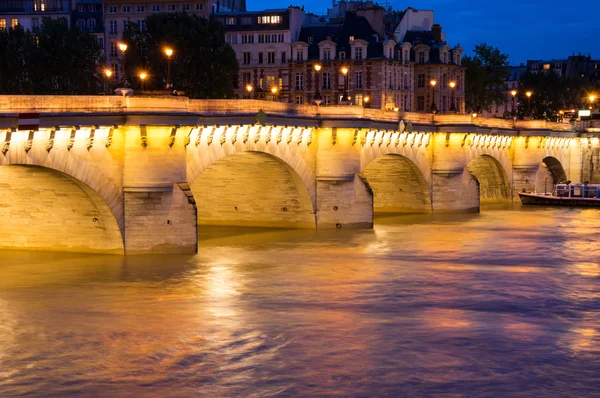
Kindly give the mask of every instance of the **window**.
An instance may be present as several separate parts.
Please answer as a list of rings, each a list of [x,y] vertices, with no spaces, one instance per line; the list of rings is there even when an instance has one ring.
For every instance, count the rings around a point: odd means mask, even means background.
[[[275,76],[272,76],[268,75],[266,80],[266,84],[267,84],[265,88],[270,89],[274,87],[275,87]]]
[[[418,96],[417,99],[417,111],[424,111],[425,107],[425,97],[423,96]]]
[[[127,30],[127,29],[129,22],[130,21],[123,21],[123,31]]]
[[[543,67],[544,70],[550,70],[550,66],[552,65],[549,64],[544,64]]]
[[[447,60],[447,54],[448,56],[447,52],[442,52],[442,63],[448,63]]]
[[[314,42],[314,37],[310,36],[309,38],[308,36],[308,40],[307,43],[309,44],[313,44]]]
[[[119,73],[120,69],[119,68],[119,64],[115,63],[116,64],[112,64],[113,76],[114,79],[118,81],[119,79]]]
[[[246,35],[242,35],[242,44],[250,44],[254,43],[254,35],[252,34],[244,34]]]
[[[251,53],[249,52],[244,52],[243,55],[243,63],[246,64],[250,64],[251,62]]]
[[[152,5],[152,12],[160,12],[160,5]]]
[[[403,85],[405,90],[408,90],[409,88],[408,78],[408,74],[409,73],[405,72],[403,78]]]
[[[448,86],[447,78],[447,74],[444,73],[443,75],[442,73],[441,86],[440,88],[447,88]]]
[[[351,42],[355,40],[355,38],[352,34],[350,37],[349,35],[349,41]]]
[[[137,23],[140,31],[145,31],[145,20],[137,20]]]
[[[284,34],[278,34],[278,42],[279,42],[283,43],[284,41]]]
[[[185,11],[190,11],[190,4],[183,4],[182,6],[182,10]]]
[[[274,52],[269,52],[267,53],[268,57],[267,62],[269,64],[274,64],[275,62],[275,57],[276,53]]]
[[[362,89],[363,87],[363,72],[361,71],[359,72],[355,72],[355,81],[356,89]]]
[[[273,15],[275,16],[259,16],[258,19],[258,23],[261,24],[277,24],[281,22],[281,16],[277,15]]]
[[[96,12],[97,10],[97,4],[90,4],[89,7],[89,11],[92,12]]]
[[[424,51],[420,51],[418,54],[418,63],[425,63],[425,53]]]
[[[287,62],[286,57],[286,53],[284,50],[281,54],[281,63],[285,63]]]
[[[241,24],[244,25],[251,25],[252,23],[252,17],[242,17],[241,20]]]
[[[355,94],[355,105],[362,106],[363,104],[363,94]]]
[[[237,44],[237,34],[227,34],[226,37],[226,42],[229,44]]]
[[[303,91],[304,89],[304,77],[303,73],[296,73],[295,76],[295,90],[298,91]]]
[[[172,12],[176,11],[176,5],[174,4],[170,4],[168,5],[167,6],[167,11]]]
[[[447,98],[446,96],[442,96],[441,101],[441,105],[442,111],[444,114],[447,110]],[[498,108],[499,107],[496,107],[496,111]]]
[[[404,52],[403,59],[403,63],[406,64],[409,62],[409,53],[406,49]]]
[[[324,49],[323,50],[323,60],[329,61],[331,58],[331,50],[328,48]]]
[[[33,18],[31,19],[32,23],[32,31],[35,33],[39,32],[40,25],[39,23],[39,19],[37,18]],[[85,27],[85,24],[84,25]]]
[[[108,12],[112,14],[117,13],[117,7],[115,6],[111,6],[110,8],[109,6]]]
[[[328,105],[331,104],[331,95],[325,95],[321,98],[323,98],[323,103],[324,105]]]
[[[297,50],[296,53],[296,61],[300,62],[303,61],[303,50]]]
[[[92,18],[87,21],[87,25],[90,30],[94,30],[96,27],[96,20]]]
[[[195,7],[196,11],[202,11],[204,8],[204,4],[202,3],[197,3]]]
[[[259,34],[258,37],[258,43],[260,44],[265,42],[264,39],[264,34]]]
[[[145,10],[145,6],[143,5],[140,5],[136,6],[136,12],[139,13],[143,13]]]
[[[404,97],[404,111],[410,111],[410,108],[408,102],[406,94]]]
[[[118,55],[117,50],[117,46],[115,42],[111,42],[110,45],[109,52],[111,57],[117,57]]]
[[[346,58],[346,53],[344,51],[340,51],[342,52],[339,52],[339,59],[341,60],[345,60]]]
[[[419,74],[418,77],[417,87],[421,88],[425,87],[425,74]]]
[[[460,55],[457,55],[457,65],[461,65],[461,59]]]
[[[263,54],[264,53],[260,52],[258,54],[258,63],[261,64],[263,63]]]
[[[131,11],[131,7],[129,6],[123,6],[122,11],[123,9],[123,13],[130,13]]]
[[[110,21],[109,24],[109,33],[112,35],[116,35],[117,33],[117,21]]]
[[[362,47],[359,47],[355,48],[355,58],[356,60],[360,60],[363,59],[363,51]]]
[[[329,72],[326,72],[322,73],[322,88],[323,90],[327,90],[331,89],[331,73]]]
[[[79,30],[84,30],[86,25],[85,21],[83,19],[79,19],[77,22],[77,26]]]
[[[225,25],[235,25],[236,23],[236,18],[234,17],[226,17],[225,20]]]
[[[86,11],[85,9],[85,5],[80,4],[80,5],[77,6],[77,10],[80,12],[84,12]],[[38,5],[35,1],[34,3],[34,10],[37,11],[37,7]]]
[[[303,96],[296,96],[295,98],[295,102],[298,106],[299,105],[303,104]]]
[[[104,48],[104,39],[105,38],[102,37],[98,38],[100,48]]]
[[[393,76],[391,70],[388,74],[388,87],[390,90],[394,88],[393,83]]]
[[[2,31],[6,30],[7,25],[6,23],[6,19],[2,18],[0,18],[0,31]]]

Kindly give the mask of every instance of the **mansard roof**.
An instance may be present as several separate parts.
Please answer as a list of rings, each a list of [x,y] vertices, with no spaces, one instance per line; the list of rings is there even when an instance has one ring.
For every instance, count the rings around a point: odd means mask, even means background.
[[[308,43],[311,36],[313,44],[309,44],[309,51],[308,55],[309,59],[319,59],[319,50],[318,43],[325,40],[329,37],[336,45],[336,51],[346,51],[349,58],[350,46],[350,36],[354,36],[354,39],[361,39],[367,41],[367,58],[377,58],[383,56],[383,43],[375,38],[376,34],[365,17],[358,16],[353,12],[346,12],[343,20],[337,19],[328,24],[323,25],[303,26],[298,40]]]

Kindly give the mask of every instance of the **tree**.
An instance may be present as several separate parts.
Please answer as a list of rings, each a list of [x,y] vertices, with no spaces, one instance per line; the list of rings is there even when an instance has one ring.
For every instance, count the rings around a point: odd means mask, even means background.
[[[88,33],[82,33],[76,28],[69,28],[66,19],[59,19],[43,18],[39,33],[34,34],[29,31],[25,31],[20,25],[0,32],[0,93],[13,94],[94,94],[98,92],[99,87],[97,75],[101,51],[98,41],[94,36]]]
[[[174,50],[171,67],[171,79],[176,90],[185,92],[190,98],[229,98],[233,96],[233,90],[239,68],[234,50],[225,41],[225,29],[221,23],[184,13],[171,13],[167,14],[155,14],[146,18],[144,30],[140,31],[137,25],[130,24],[123,37],[128,46],[126,56],[128,77],[134,89],[142,87],[138,75],[144,70],[150,78],[146,85],[147,89],[164,90],[167,80],[167,58],[163,49],[168,47]]]
[[[465,96],[466,105],[474,112],[479,113],[484,110],[489,108],[492,104],[502,104],[506,102],[506,98],[504,93],[505,87],[504,81],[508,75],[508,55],[500,52],[498,48],[483,43],[475,46],[473,57],[467,56],[463,57],[463,64],[466,68],[465,77]]]

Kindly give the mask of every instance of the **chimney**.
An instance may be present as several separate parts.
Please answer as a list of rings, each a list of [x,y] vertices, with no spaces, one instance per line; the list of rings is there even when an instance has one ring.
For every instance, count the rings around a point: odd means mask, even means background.
[[[440,24],[433,24],[431,32],[436,43],[437,42],[441,42],[442,40],[442,28]]]

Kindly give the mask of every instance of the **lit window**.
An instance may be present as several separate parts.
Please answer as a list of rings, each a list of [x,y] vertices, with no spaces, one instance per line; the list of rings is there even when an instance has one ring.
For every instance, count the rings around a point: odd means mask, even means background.
[[[0,18],[0,31],[6,30],[6,19]]]
[[[549,70],[551,66],[550,64],[544,64],[543,67],[544,70]]]
[[[228,25],[235,25],[236,23],[236,18],[234,17],[229,17],[225,18],[225,24]]]
[[[274,16],[259,16],[258,19],[258,23],[261,24],[277,24],[281,22],[281,16],[277,15],[272,15]]]
[[[11,18],[11,28],[15,28],[19,25],[19,21],[18,18]]]
[[[356,39],[355,38],[352,34],[352,36],[349,36],[349,41],[352,42]]]

